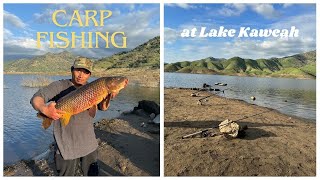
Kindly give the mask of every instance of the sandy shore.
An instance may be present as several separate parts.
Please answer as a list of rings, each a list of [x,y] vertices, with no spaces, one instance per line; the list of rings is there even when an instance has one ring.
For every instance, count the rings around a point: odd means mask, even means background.
[[[192,97],[189,95],[195,91],[191,90],[170,89],[165,89],[164,126],[164,170],[165,176],[316,176],[316,128],[315,123],[304,121],[298,118],[282,114],[275,110],[247,103],[243,101],[230,99],[218,96],[213,96],[201,105],[196,104],[198,100],[208,95],[208,92],[200,92],[198,97]],[[246,136],[243,138],[229,139],[223,136],[182,139],[182,136],[218,125],[222,121],[226,119],[235,120],[240,119],[245,117],[249,117],[237,122],[241,125],[247,125]],[[212,131],[219,131],[215,129]]]
[[[95,128],[96,136],[99,141],[98,156],[98,161],[100,168],[100,176],[160,176],[160,139],[159,135],[160,129],[159,125],[148,123],[150,119],[146,116],[139,116],[131,113],[127,113],[115,119],[109,120],[104,119],[95,124]],[[4,176],[57,176],[55,169],[52,152],[50,152],[49,159],[22,161],[14,165],[4,167]],[[82,176],[81,172],[78,170],[77,175]],[[142,123],[146,124],[145,126],[141,126]]]

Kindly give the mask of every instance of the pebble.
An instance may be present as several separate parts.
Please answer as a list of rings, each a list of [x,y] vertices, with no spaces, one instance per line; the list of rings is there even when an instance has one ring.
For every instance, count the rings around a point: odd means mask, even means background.
[[[144,128],[148,126],[143,122],[139,125]]]

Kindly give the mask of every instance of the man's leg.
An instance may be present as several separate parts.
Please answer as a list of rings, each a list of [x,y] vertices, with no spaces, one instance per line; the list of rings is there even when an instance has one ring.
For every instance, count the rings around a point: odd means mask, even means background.
[[[68,160],[64,160],[62,156],[61,155],[56,153],[55,156],[55,158],[56,168],[59,176],[75,176],[75,173],[77,165],[78,159]]]
[[[81,160],[81,166],[84,176],[98,176],[99,172],[99,169],[97,161],[98,155],[98,153],[96,149],[95,151],[94,151],[86,156],[82,157]]]

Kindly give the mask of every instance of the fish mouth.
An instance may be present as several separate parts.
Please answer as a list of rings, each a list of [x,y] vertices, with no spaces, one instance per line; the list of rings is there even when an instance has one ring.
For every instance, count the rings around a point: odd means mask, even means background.
[[[118,92],[123,89],[128,85],[129,81],[127,78],[123,78],[121,82],[120,84],[119,82],[119,84],[116,89],[118,89],[116,91]]]
[[[113,93],[114,92],[118,92],[123,89],[128,85],[129,81],[127,77],[117,77],[115,78],[108,84],[107,85],[108,90]]]
[[[118,90],[116,91],[119,91],[125,88],[128,84],[128,79],[124,79],[118,86],[116,89]]]

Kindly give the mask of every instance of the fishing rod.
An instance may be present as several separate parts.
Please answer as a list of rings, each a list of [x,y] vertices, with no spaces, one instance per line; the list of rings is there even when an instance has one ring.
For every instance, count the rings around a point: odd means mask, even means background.
[[[199,134],[207,134],[208,131],[214,129],[224,127],[230,124],[231,123],[235,122],[249,118],[259,115],[276,110],[277,109],[279,109],[293,105],[295,104],[288,104],[283,106],[282,106],[275,109],[271,109],[267,111],[265,111],[251,115],[252,116],[245,116],[242,118],[234,120],[229,121],[229,122],[222,125],[219,125],[215,126],[202,130],[196,132],[183,136],[182,135],[182,139],[186,139],[187,138],[192,137]],[[215,133],[213,134],[211,135],[213,136],[220,135],[224,133]]]

